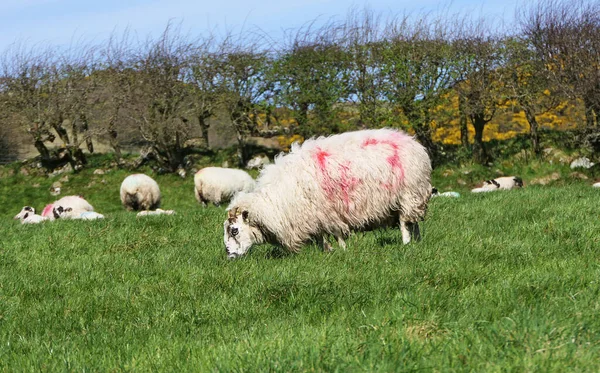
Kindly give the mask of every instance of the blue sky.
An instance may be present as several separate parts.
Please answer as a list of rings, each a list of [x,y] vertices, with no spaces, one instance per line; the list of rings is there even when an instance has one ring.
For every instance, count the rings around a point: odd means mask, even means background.
[[[202,1],[184,0],[104,0],[98,1],[76,0],[0,0],[0,24],[2,28],[0,35],[0,52],[16,41],[31,45],[66,45],[83,40],[100,42],[115,30],[119,31],[128,28],[141,36],[160,34],[170,20],[181,23],[183,30],[192,34],[199,34],[209,29],[241,30],[256,26],[276,37],[283,29],[300,26],[317,18],[344,17],[351,7],[361,8],[366,7],[376,12],[387,14],[407,12],[434,11],[449,6],[451,12],[465,12],[505,18],[509,22],[513,17],[518,0],[489,1],[471,0],[455,0],[451,2],[435,0],[382,0],[360,1],[326,0],[263,0],[259,1],[237,0],[206,0]]]

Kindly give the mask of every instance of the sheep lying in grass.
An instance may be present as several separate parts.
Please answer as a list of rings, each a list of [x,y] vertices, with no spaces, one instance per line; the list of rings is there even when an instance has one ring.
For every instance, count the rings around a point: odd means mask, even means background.
[[[21,224],[35,224],[39,223],[43,221],[49,220],[49,218],[41,216],[42,215],[35,214],[35,209],[30,206],[26,206],[13,218],[21,220]]]
[[[101,214],[94,211],[83,211],[83,212],[75,210],[71,207],[64,207],[59,205],[55,205],[53,209],[53,213],[54,219],[69,219],[90,220],[103,219],[105,216]]]
[[[523,182],[521,178],[513,176],[509,176],[505,177],[501,177],[494,179],[484,181],[483,186],[470,190],[475,193],[482,192],[487,192],[501,190],[508,190],[523,187]]]
[[[153,211],[141,211],[137,213],[137,217],[149,216],[162,215],[174,215],[176,211],[172,210],[164,210],[159,208]]]
[[[252,245],[267,242],[280,245],[293,252],[299,251],[303,244],[314,237],[326,249],[326,235],[332,235],[340,240],[352,231],[364,229],[370,225],[382,224],[391,216],[397,215],[405,244],[419,237],[418,222],[424,217],[431,192],[430,176],[431,172],[430,160],[425,148],[405,133],[390,129],[351,132],[308,140],[301,145],[293,144],[290,154],[276,157],[274,164],[268,165],[263,169],[257,181],[257,187],[251,193],[239,193],[233,200],[228,208],[228,217],[224,223],[224,242],[229,259],[245,255]]]
[[[460,194],[458,192],[450,191],[440,193],[437,188],[433,187],[432,190],[431,197],[451,197],[456,198],[460,197]]]
[[[229,201],[237,192],[248,192],[254,188],[255,182],[249,174],[242,170],[217,167],[207,167],[198,171],[194,177],[195,188],[194,189],[196,200],[204,206],[210,201],[217,206],[221,203]]]
[[[72,195],[70,196],[66,196],[50,204],[47,204],[42,211],[41,217],[50,220],[55,220],[54,208],[58,206],[62,206],[64,208],[71,208],[74,214],[81,214],[81,213],[94,211],[93,206],[87,202],[82,196]]]
[[[129,211],[133,210],[137,211],[142,210],[154,210],[160,206],[161,196],[160,189],[156,181],[150,177],[144,174],[133,174],[125,178],[121,185],[120,192],[120,198],[123,205]]]

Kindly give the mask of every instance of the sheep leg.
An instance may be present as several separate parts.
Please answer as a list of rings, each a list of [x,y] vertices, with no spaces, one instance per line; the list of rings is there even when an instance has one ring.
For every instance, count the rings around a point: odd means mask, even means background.
[[[419,241],[421,240],[421,236],[419,226],[417,222],[410,222],[406,224],[408,224],[408,228],[410,231],[412,237],[415,241]]]
[[[411,242],[411,233],[406,225],[410,223],[408,223],[402,220],[400,220],[400,227],[402,235],[402,240],[405,245]]]
[[[342,236],[337,236],[338,245],[344,250],[348,249],[346,244],[345,241]]]
[[[317,238],[317,242],[320,247],[322,248],[323,252],[329,252],[333,251],[333,249],[330,243],[328,242],[327,235],[319,235]]]

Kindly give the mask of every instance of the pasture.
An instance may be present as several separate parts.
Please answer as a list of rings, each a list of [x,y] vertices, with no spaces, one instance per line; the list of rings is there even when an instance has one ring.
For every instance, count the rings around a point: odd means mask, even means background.
[[[62,195],[81,193],[107,218],[102,221],[60,221],[27,227],[11,219],[27,203],[38,209],[53,199],[46,190],[55,179],[18,176],[0,178],[0,369],[4,371],[342,371],[600,371],[600,192],[581,182],[552,187],[531,186],[522,190],[474,195],[463,191],[460,199],[432,199],[426,221],[421,225],[424,240],[403,247],[399,229],[355,234],[348,239],[348,250],[323,253],[312,243],[297,255],[288,255],[269,246],[258,246],[245,259],[227,261],[223,245],[224,207],[202,209],[194,200],[192,177],[157,176],[163,195],[163,208],[177,210],[177,215],[140,218],[121,209],[118,193],[124,170],[96,176],[87,170],[65,182]]]

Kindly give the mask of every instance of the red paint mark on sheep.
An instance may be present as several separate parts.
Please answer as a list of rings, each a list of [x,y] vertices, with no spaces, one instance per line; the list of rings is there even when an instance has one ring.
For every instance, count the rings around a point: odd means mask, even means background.
[[[320,169],[321,171],[325,171],[326,169],[326,158],[330,156],[331,154],[319,148],[317,148],[316,158]]]
[[[347,211],[350,210],[350,199],[351,195],[356,189],[361,182],[361,180],[351,175],[351,164],[349,160],[340,165],[340,187],[343,201]]]
[[[405,142],[408,137],[400,134],[393,134],[390,139],[382,139],[368,138],[363,141],[362,146],[364,148],[371,146],[378,146],[382,145],[389,146],[392,150],[392,154],[386,158],[387,163],[391,166],[393,173],[397,176],[393,183],[382,183],[383,187],[388,190],[395,190],[396,188],[404,178],[404,170],[399,153],[399,143]]]
[[[52,211],[54,206],[53,204],[49,204],[45,206],[42,212],[41,216],[45,217],[52,216]]]

